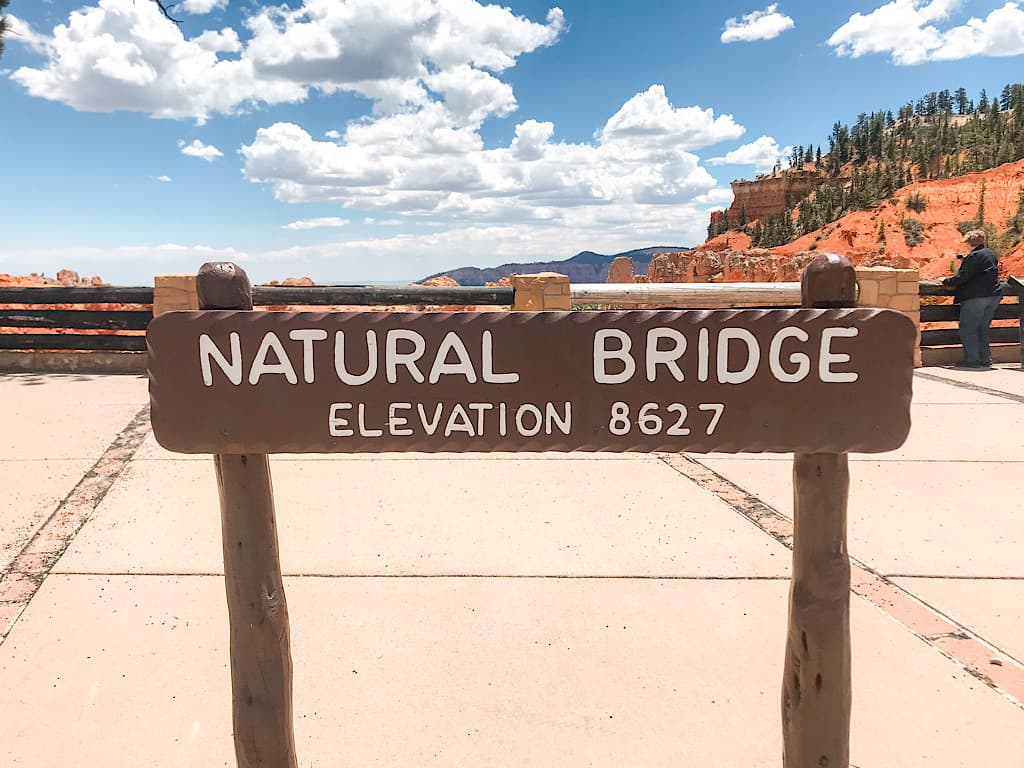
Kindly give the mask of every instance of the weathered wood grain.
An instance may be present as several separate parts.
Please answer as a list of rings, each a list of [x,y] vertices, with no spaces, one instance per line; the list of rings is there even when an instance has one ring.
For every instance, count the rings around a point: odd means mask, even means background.
[[[850,567],[847,546],[848,455],[844,454],[796,454],[794,458],[794,523],[793,564],[782,692],[783,768],[848,768],[851,702],[851,662],[849,613]],[[802,277],[802,303],[808,307],[834,307],[852,304],[856,279],[852,264],[843,257],[822,254],[809,264]],[[794,418],[815,418],[814,413],[794,414]]]
[[[236,758],[239,768],[297,768],[293,729],[292,666],[288,612],[280,565],[273,493],[268,457],[260,454],[226,455],[214,456],[220,498],[226,593],[230,627],[230,657],[233,698],[232,709]],[[202,265],[196,282],[201,309],[252,309],[252,298],[248,276],[234,264],[210,263]]]

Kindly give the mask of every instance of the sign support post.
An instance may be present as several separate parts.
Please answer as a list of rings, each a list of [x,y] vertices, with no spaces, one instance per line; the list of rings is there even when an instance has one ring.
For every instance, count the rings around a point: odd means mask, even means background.
[[[214,456],[220,498],[225,581],[230,628],[230,656],[234,745],[238,768],[297,768],[293,731],[292,666],[288,612],[280,567],[273,493],[267,454],[218,454]],[[210,263],[202,265],[196,282],[200,309],[252,310],[251,286],[244,270],[229,263]]]
[[[784,768],[848,767],[851,702],[850,566],[847,548],[848,460],[847,453],[794,453],[794,520],[793,563],[782,697],[783,749]],[[852,264],[843,257],[823,256],[814,260],[802,275],[802,304],[813,309],[856,306],[856,275]]]

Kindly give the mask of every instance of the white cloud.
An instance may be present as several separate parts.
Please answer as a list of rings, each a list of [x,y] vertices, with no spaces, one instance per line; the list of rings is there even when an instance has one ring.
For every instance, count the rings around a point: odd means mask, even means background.
[[[595,143],[554,142],[554,124],[529,120],[519,123],[509,147],[486,148],[477,128],[465,125],[440,102],[429,103],[418,111],[351,122],[337,141],[317,141],[298,125],[281,122],[259,130],[251,144],[241,147],[246,178],[271,185],[277,198],[287,202],[332,202],[356,209],[439,215],[460,222],[531,221],[583,222],[643,206],[682,205],[708,193],[717,184],[690,151],[741,135],[744,129],[729,116],[715,117],[712,110],[695,107],[673,108],[662,86],[656,85],[628,100],[596,134]]]
[[[722,43],[745,42],[774,39],[786,31],[793,29],[796,25],[791,17],[779,12],[777,4],[771,4],[764,9],[751,12],[739,18],[731,18],[726,21],[720,39]]]
[[[223,156],[223,153],[216,147],[212,145],[205,145],[201,140],[195,139],[190,145],[181,140],[177,141],[182,154],[193,157],[199,158],[211,163],[216,159]]]
[[[724,156],[711,158],[707,161],[708,165],[716,166],[725,165],[744,165],[753,166],[757,172],[761,173],[771,171],[778,162],[786,163],[786,159],[792,151],[791,147],[780,148],[776,139],[763,135],[756,140],[729,152]]]
[[[607,122],[598,135],[602,143],[639,142],[664,147],[674,147],[687,150],[699,149],[723,141],[738,138],[744,133],[744,128],[736,124],[732,115],[725,115],[715,118],[713,110],[694,107],[674,108],[667,98],[664,86],[655,84],[649,87],[647,91],[634,95]]]
[[[316,218],[295,221],[285,225],[281,228],[292,230],[306,230],[318,228],[334,228],[346,226],[350,221],[339,217],[320,217]]]
[[[961,5],[960,0],[895,0],[867,14],[856,13],[830,37],[828,42],[839,56],[857,57],[875,53],[888,54],[895,65],[914,65],[929,61],[957,60],[977,56],[1007,57],[1024,54],[1024,11],[1018,2],[1008,2],[982,19],[972,17],[964,24],[941,29],[935,24],[948,19]]]
[[[31,33],[35,49],[44,51],[48,59],[41,68],[21,67],[11,77],[32,95],[64,103],[80,111],[137,111],[164,118],[192,117],[203,123],[212,113],[233,113],[245,104],[294,102],[304,99],[308,90],[301,85],[279,80],[259,80],[251,60],[222,58],[217,44],[228,51],[235,51],[237,38],[225,29],[218,35],[205,32],[196,39],[186,39],[179,28],[162,17],[154,3],[129,0],[99,0],[98,5],[72,11],[66,24],[55,26],[52,37]]]
[[[228,0],[183,0],[182,5],[183,10],[191,14],[199,15],[209,13],[216,9],[224,9],[228,4]]]
[[[164,175],[162,175],[157,177],[157,181],[164,183],[169,183],[173,181],[173,180],[170,176]]]
[[[18,42],[37,54],[50,55],[52,51],[51,39],[45,35],[35,32],[30,25],[12,14],[7,14],[6,18],[8,22],[7,42]]]
[[[74,11],[47,36],[19,23],[25,43],[47,57],[41,67],[20,67],[12,77],[35,96],[61,102],[83,111],[137,111],[164,118],[192,117],[203,123],[214,113],[231,114],[255,105],[303,101],[314,88],[327,93],[345,89],[374,100],[376,114],[387,114],[431,102],[430,90],[444,98],[456,119],[475,123],[492,114],[506,114],[516,107],[510,86],[493,76],[514,65],[520,55],[554,43],[566,26],[562,12],[554,7],[540,24],[496,5],[483,5],[475,0],[304,0],[299,7],[263,6],[245,20],[248,36],[243,42],[235,29],[208,30],[187,39],[178,26],[166,22],[154,3],[131,0],[98,0],[97,4]],[[223,5],[215,0],[191,0],[188,6],[197,13]]]

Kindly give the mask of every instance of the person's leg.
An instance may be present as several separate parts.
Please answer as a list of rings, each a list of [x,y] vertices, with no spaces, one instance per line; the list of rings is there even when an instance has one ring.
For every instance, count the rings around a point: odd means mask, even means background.
[[[979,331],[984,308],[983,309],[984,299],[968,299],[961,302],[959,325],[959,333],[964,349],[964,362],[970,364],[978,364],[982,360],[981,355]]]
[[[1000,302],[1000,297],[992,297],[984,300],[982,308],[978,333],[979,345],[979,359],[982,365],[991,365],[990,340],[990,326],[997,308]]]

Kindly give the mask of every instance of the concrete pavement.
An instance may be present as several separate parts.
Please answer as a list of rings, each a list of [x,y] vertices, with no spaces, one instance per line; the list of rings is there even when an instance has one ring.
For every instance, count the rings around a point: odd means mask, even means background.
[[[780,763],[779,701],[790,553],[781,540],[792,509],[789,456],[660,457],[597,455],[275,457],[272,462],[295,663],[296,732],[301,766],[768,766]],[[0,766],[233,766],[219,518],[211,460],[166,453],[147,435],[126,429],[146,402],[146,380],[136,377],[0,376],[0,396],[15,414],[0,441],[0,476],[9,500],[0,520],[0,632]],[[1024,690],[1013,687],[1021,671],[1024,521],[1018,499],[1024,373],[1006,368],[989,374],[928,369],[915,379],[914,428],[906,447],[892,454],[851,457],[850,551],[861,571],[853,604],[854,698],[852,761],[856,766],[978,766],[1024,764]],[[26,562],[36,548],[48,575],[13,581],[10,564]],[[744,511],[742,497],[771,506],[775,517],[761,525]],[[61,534],[66,548],[46,559]],[[81,530],[60,525],[81,518]]]

